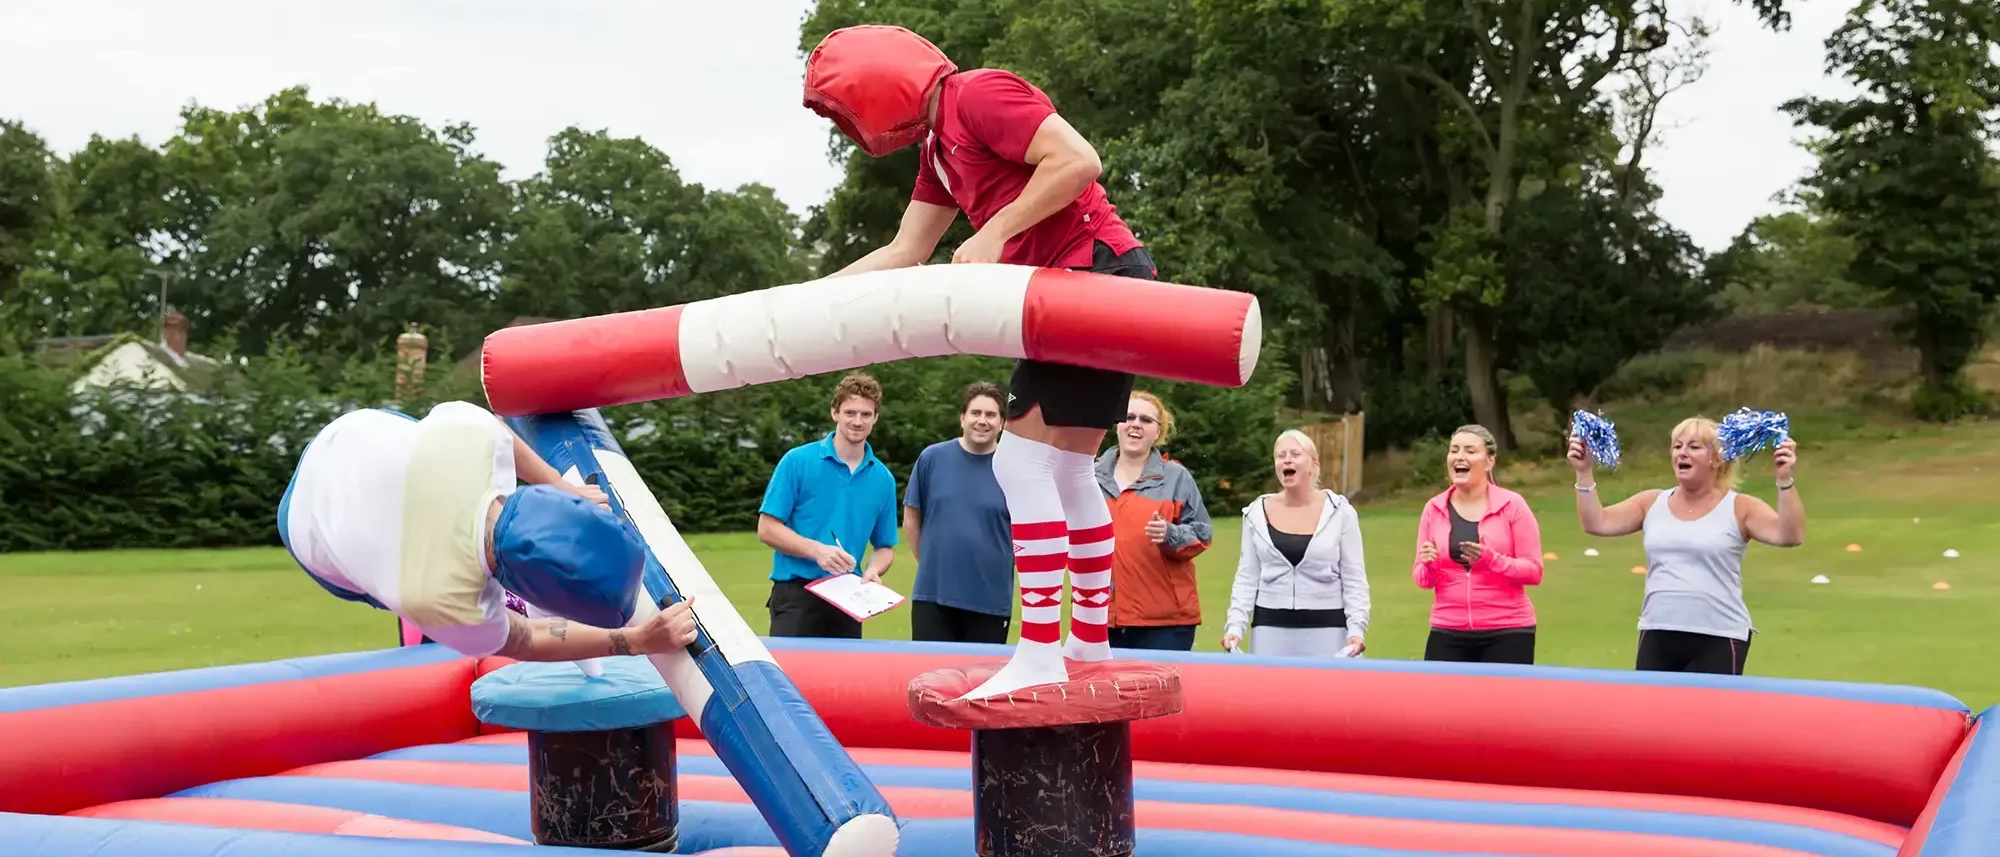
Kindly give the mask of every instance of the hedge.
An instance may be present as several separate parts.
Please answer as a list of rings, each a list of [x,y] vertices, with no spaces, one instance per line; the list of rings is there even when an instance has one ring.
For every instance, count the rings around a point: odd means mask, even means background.
[[[278,545],[274,513],[302,447],[324,423],[350,408],[393,405],[390,362],[353,363],[332,383],[318,377],[305,358],[283,354],[228,364],[211,387],[188,393],[124,388],[70,392],[75,372],[44,367],[17,353],[0,361],[0,551]],[[752,530],[766,479],[785,450],[830,431],[831,391],[840,373],[602,411],[639,472],[683,532]],[[1139,387],[1157,392],[1174,412],[1178,426],[1166,452],[1190,468],[1215,515],[1230,515],[1268,485],[1279,406],[1290,379],[1277,359],[1265,361],[1250,387],[1231,389],[1141,379]],[[958,434],[957,405],[965,385],[978,379],[1006,383],[1008,361],[970,356],[887,363],[871,370],[884,385],[886,400],[871,443],[902,486],[923,447]],[[398,406],[418,416],[440,400],[459,399],[485,404],[475,379],[434,366],[424,397]]]

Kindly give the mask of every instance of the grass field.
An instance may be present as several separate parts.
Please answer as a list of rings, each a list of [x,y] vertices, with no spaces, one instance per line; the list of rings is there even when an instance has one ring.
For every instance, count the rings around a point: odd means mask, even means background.
[[[2000,480],[2000,422],[1931,427],[1873,414],[1856,405],[1833,404],[1793,410],[1794,433],[1801,445],[1798,484],[1810,518],[1807,544],[1788,551],[1753,545],[1745,562],[1746,595],[1758,628],[1748,670],[1757,675],[1910,684],[1941,688],[1978,709],[2000,702],[2000,675],[1988,666],[2000,636],[1995,627],[2000,525],[1989,496]],[[388,614],[329,598],[277,549],[0,555],[0,598],[12,619],[0,628],[0,685],[17,685],[383,647],[394,644],[395,622]],[[1526,495],[1537,512],[1550,560],[1544,585],[1532,591],[1540,616],[1539,663],[1629,670],[1635,647],[1634,623],[1645,578],[1629,570],[1643,562],[1638,538],[1596,539],[1579,533],[1568,474],[1558,462],[1522,462],[1504,468],[1504,481]],[[1360,507],[1374,600],[1369,657],[1421,658],[1430,597],[1408,577],[1417,508],[1432,488],[1391,491]],[[1665,457],[1666,428],[1695,407],[1679,401],[1621,406],[1615,413],[1626,452],[1624,472],[1599,476],[1607,501],[1671,480]],[[746,618],[762,632],[769,553],[748,534],[695,534],[688,542]],[[1199,560],[1205,623],[1197,647],[1216,650],[1239,541],[1237,510],[1215,508],[1218,531],[1214,547]],[[1738,403],[1797,400],[1797,392],[1738,390],[1731,397],[1697,386],[1703,409],[1714,417]],[[1742,489],[1775,502],[1767,456],[1748,464]],[[908,639],[907,610],[898,610],[868,624],[870,639]],[[914,563],[905,555],[892,570],[889,583],[906,587]],[[1811,385],[1779,377],[1765,382],[1795,391]],[[1808,582],[1817,573],[1832,579],[1826,586]]]

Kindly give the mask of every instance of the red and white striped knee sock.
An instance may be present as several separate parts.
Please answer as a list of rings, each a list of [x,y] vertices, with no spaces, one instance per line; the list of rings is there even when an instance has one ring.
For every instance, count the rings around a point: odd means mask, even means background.
[[[1064,656],[1078,661],[1102,661],[1112,657],[1108,643],[1108,610],[1111,597],[1111,572],[1114,548],[1114,533],[1108,503],[1094,473],[1095,459],[1087,454],[1059,450],[1055,476],[1068,530],[1068,567],[1071,592],[1070,633],[1064,647]]]
[[[1015,564],[1021,604],[1020,641],[1053,646],[1060,641],[1063,579],[1068,549],[1067,525],[1059,519],[1012,523],[1012,537],[1015,548]]]
[[[1020,640],[1008,665],[963,698],[982,698],[1001,695],[1029,686],[1067,681],[1060,643],[1063,578],[1068,559],[1068,526],[1055,479],[1057,448],[1003,431],[993,458],[993,472],[1005,498],[1010,516],[1021,607]]]

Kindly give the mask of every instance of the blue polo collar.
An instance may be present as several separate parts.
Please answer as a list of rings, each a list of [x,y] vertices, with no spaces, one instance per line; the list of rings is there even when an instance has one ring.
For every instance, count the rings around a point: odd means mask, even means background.
[[[847,463],[839,458],[835,442],[836,431],[829,431],[820,442],[823,458],[834,461],[845,467]],[[854,468],[856,473],[868,466],[880,463],[873,453],[871,443],[864,442],[864,454],[862,462]]]

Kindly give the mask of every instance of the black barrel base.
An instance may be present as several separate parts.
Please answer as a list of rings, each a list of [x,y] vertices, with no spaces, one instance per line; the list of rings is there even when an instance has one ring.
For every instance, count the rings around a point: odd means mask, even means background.
[[[671,721],[646,727],[587,732],[527,732],[533,839],[540,845],[661,853],[674,851],[678,845],[678,806],[676,745]]]
[[[1130,722],[1119,721],[1058,726],[975,730],[972,738],[975,838],[978,857],[1129,857],[1136,848]]]

